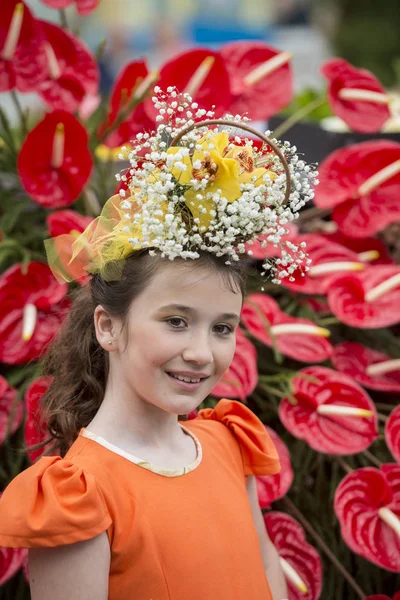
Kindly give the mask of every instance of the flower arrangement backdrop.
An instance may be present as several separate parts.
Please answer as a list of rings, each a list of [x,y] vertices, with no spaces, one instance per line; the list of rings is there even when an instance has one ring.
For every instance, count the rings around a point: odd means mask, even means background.
[[[391,117],[394,100],[371,73],[335,58],[322,65],[327,90],[301,107],[293,95],[291,56],[261,42],[237,42],[223,46],[219,51],[196,47],[168,61],[156,73],[149,70],[145,59],[129,62],[119,74],[109,98],[100,98],[97,58],[69,28],[36,19],[24,1],[4,0],[0,17],[0,92],[11,94],[18,111],[18,124],[11,124],[5,112],[0,110],[0,159],[1,181],[0,214],[0,490],[44,453],[43,448],[26,454],[20,451],[22,444],[32,445],[46,438],[46,430],[38,427],[38,403],[50,382],[41,376],[41,357],[70,309],[69,287],[56,282],[46,263],[43,239],[63,233],[79,234],[98,215],[105,200],[125,183],[115,181],[116,161],[124,158],[119,149],[140,131],[154,128],[151,94],[156,84],[165,90],[169,85],[190,93],[199,106],[217,114],[246,114],[254,121],[266,121],[285,110],[290,116],[270,135],[280,137],[303,117],[334,114],[347,124],[350,134],[334,134],[335,149],[322,159],[313,207],[303,208],[297,221],[289,226],[286,238],[296,243],[306,242],[312,264],[308,273],[283,280],[281,286],[267,284],[260,292],[261,266],[266,257],[279,257],[280,248],[259,242],[247,250],[253,260],[233,364],[202,407],[213,407],[220,396],[244,402],[260,417],[276,443],[283,469],[279,475],[256,478],[266,527],[279,552],[291,599],[400,599],[400,345],[399,340],[400,304],[399,229],[400,219],[400,143],[381,132]],[[0,549],[0,599],[29,599],[27,550]],[[20,104],[21,93],[34,92],[42,100],[42,109],[30,115]],[[97,0],[76,0],[76,9],[83,18],[96,8]],[[60,13],[73,0],[42,0]]]

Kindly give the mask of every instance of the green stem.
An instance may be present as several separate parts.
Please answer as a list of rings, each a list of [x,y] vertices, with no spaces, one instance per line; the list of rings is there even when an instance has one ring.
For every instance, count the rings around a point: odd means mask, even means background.
[[[317,98],[305,106],[300,109],[283,122],[271,135],[271,137],[279,139],[285,133],[294,125],[316,109],[325,104],[327,104],[327,99],[323,96],[318,98]]]
[[[386,416],[378,412],[377,415],[379,420],[383,422],[386,422],[388,418],[388,416]]]
[[[20,118],[21,126],[24,137],[28,134],[28,128],[26,116],[19,101],[19,99],[14,89],[11,92],[11,96],[15,106],[18,114]]]
[[[68,29],[68,23],[65,9],[59,9],[59,12],[61,24],[64,29]]]
[[[261,389],[268,393],[276,396],[282,398],[286,397],[287,395],[273,387],[267,385],[263,383],[262,382],[259,386]]]
[[[379,468],[380,468],[382,463],[369,451],[368,450],[364,450],[363,453],[368,459],[371,462],[376,466]]]
[[[396,405],[394,404],[376,403],[376,407],[380,410],[384,410],[391,411],[395,408]]]
[[[283,499],[288,508],[318,545],[327,557],[347,581],[359,597],[363,600],[367,595],[360,587],[343,565],[337,558],[326,544],[303,514],[299,511],[293,502],[286,496]]]
[[[336,454],[335,459],[346,473],[348,474],[352,472],[353,470],[353,469],[341,456],[337,456]]]

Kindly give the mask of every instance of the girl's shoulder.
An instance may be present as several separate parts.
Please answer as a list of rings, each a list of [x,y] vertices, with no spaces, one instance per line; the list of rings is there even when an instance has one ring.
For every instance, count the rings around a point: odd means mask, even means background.
[[[194,431],[199,430],[208,431],[212,440],[219,441],[223,438],[228,445],[233,443],[239,446],[245,475],[266,475],[278,473],[280,469],[279,457],[267,430],[259,418],[243,403],[235,400],[220,399],[214,408],[206,408],[199,411],[195,419],[185,420],[185,427]]]
[[[113,522],[106,501],[104,490],[95,471],[96,460],[84,454],[85,443],[79,437],[64,458],[57,456],[45,456],[16,476],[5,489],[0,498],[0,546],[29,548],[36,547],[48,547],[73,543],[93,538],[108,529]]]

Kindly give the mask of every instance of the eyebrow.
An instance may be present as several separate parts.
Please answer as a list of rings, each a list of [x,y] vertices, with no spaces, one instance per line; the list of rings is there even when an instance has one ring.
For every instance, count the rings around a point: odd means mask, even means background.
[[[172,303],[174,304],[165,305],[158,310],[163,311],[172,310],[176,310],[180,312],[185,312],[189,314],[196,314],[197,312],[196,310],[190,307],[184,305],[178,304]],[[219,316],[220,319],[229,320],[231,319],[237,321],[239,324],[240,320],[240,316],[235,313],[224,313]]]

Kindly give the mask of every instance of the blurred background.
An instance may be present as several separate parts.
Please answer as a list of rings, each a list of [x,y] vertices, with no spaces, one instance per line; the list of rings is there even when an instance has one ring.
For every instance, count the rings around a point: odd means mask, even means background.
[[[101,0],[99,8],[86,18],[80,20],[72,6],[65,10],[69,25],[95,52],[103,41],[105,46],[101,61],[101,87],[104,94],[109,91],[117,74],[129,60],[145,56],[151,68],[155,68],[181,51],[194,46],[214,48],[233,40],[260,39],[280,49],[293,53],[293,68],[296,91],[312,88],[319,89],[324,85],[318,70],[322,62],[333,55],[341,56],[356,66],[370,69],[386,87],[397,88],[400,80],[400,0],[386,0],[384,4],[371,0],[245,0],[137,0]],[[59,23],[58,12],[47,7],[39,0],[29,0],[28,4],[37,17]],[[24,105],[38,103],[37,97],[27,94],[21,99]],[[7,97],[4,101],[12,114],[14,109]]]

